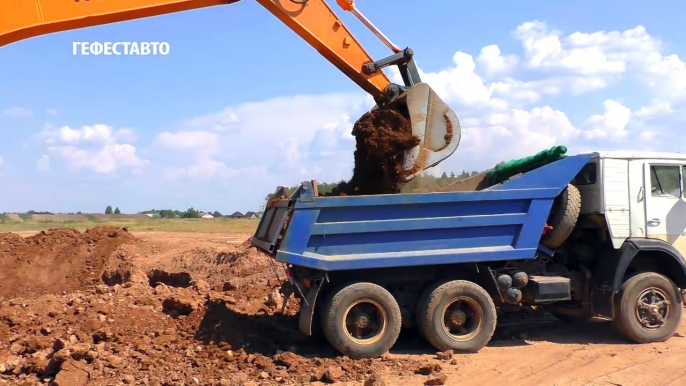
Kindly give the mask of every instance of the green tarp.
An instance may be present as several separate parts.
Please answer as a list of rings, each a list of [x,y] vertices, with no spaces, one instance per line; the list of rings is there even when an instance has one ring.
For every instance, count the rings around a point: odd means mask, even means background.
[[[494,168],[488,171],[483,181],[477,190],[483,189],[503,182],[507,180],[512,176],[530,171],[566,157],[567,147],[560,145],[540,152],[535,155],[519,159],[514,160],[498,165]]]

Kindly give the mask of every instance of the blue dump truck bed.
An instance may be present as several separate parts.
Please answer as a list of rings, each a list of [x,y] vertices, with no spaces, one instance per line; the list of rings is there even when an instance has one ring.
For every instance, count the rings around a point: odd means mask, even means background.
[[[277,261],[324,271],[329,271],[495,261],[534,258],[539,249],[546,249],[539,244],[553,201],[563,190],[590,159],[590,155],[569,156],[482,191],[398,194],[367,196],[316,197],[312,182],[303,183],[290,197],[270,201],[251,243],[258,248],[273,255]],[[280,198],[284,191],[281,187],[274,195]]]

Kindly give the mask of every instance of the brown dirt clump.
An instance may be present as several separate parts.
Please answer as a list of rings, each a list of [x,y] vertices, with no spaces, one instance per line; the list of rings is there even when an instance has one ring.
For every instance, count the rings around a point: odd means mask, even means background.
[[[124,229],[110,226],[100,226],[81,233],[74,229],[49,229],[30,237],[24,238],[14,234],[0,234],[0,299],[29,295],[68,292],[83,289],[97,282],[110,257],[120,245],[136,239]]]
[[[356,149],[354,153],[355,164],[351,181],[340,183],[329,195],[333,196],[342,195],[359,195],[390,194],[399,193],[401,189],[407,174],[403,165],[405,151],[411,149],[419,144],[420,139],[412,135],[410,120],[399,111],[388,109],[379,109],[364,114],[355,124],[351,133],[356,139]]]
[[[356,361],[343,357],[336,357],[332,348],[302,334],[298,329],[299,302],[291,298],[282,309],[283,298],[279,290],[282,283],[271,264],[265,264],[254,249],[247,246],[227,247],[215,250],[191,248],[179,254],[180,259],[159,260],[156,268],[141,271],[141,264],[152,257],[139,255],[132,245],[145,251],[146,245],[122,230],[102,228],[80,233],[74,230],[47,231],[25,239],[15,235],[2,235],[2,250],[13,261],[41,261],[39,253],[45,253],[52,264],[40,267],[62,267],[61,259],[72,250],[75,271],[63,270],[72,281],[76,279],[72,272],[91,272],[82,268],[81,260],[98,261],[96,272],[78,286],[33,285],[45,293],[22,291],[22,295],[0,301],[0,384],[29,384],[84,385],[88,384],[205,385],[241,385],[245,384],[276,385],[306,384],[312,381],[332,382],[365,381],[376,367],[383,366],[380,360]],[[4,275],[17,282],[34,269],[16,268]],[[224,273],[222,285],[213,286],[204,278],[220,283],[218,272]],[[113,248],[117,243],[128,243],[128,248]],[[114,256],[104,263],[110,249]]]

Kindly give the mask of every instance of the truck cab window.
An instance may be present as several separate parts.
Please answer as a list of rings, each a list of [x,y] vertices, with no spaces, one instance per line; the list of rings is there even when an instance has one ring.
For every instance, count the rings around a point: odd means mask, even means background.
[[[662,196],[681,197],[682,193],[681,189],[680,166],[651,166],[651,192],[652,196]]]

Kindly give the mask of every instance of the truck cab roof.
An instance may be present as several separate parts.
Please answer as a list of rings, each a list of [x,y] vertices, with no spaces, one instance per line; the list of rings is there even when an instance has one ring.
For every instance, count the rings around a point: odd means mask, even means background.
[[[592,158],[615,159],[653,159],[676,160],[682,160],[686,162],[686,153],[674,152],[663,152],[641,151],[596,151],[594,152],[586,152],[580,154],[588,154],[592,156]]]

